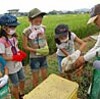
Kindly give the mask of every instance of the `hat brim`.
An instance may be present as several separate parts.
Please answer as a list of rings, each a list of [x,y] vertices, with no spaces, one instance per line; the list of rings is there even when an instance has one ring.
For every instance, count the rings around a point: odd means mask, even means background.
[[[20,25],[20,22],[16,22],[17,23],[7,24],[5,25],[9,26],[16,26]]]
[[[61,36],[67,36],[67,33],[62,33],[60,34],[55,34],[55,38],[59,38]]]
[[[87,23],[88,24],[95,23],[93,22],[97,19],[98,15],[95,16],[90,18]]]
[[[40,15],[43,16],[47,14],[48,13],[42,12],[40,12],[30,17],[31,18],[35,18]]]

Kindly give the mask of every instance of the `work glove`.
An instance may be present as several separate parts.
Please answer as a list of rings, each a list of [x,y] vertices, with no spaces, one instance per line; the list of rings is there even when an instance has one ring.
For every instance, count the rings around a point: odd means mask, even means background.
[[[1,79],[0,77],[0,88],[7,84],[8,82],[8,75],[4,75]]]
[[[49,50],[48,46],[46,46],[42,48],[36,50],[38,54],[39,53],[41,55],[45,56],[49,54]]]
[[[63,58],[62,63],[61,61],[62,73],[66,72],[70,72],[74,70],[75,70],[75,66],[73,66],[74,62],[78,59],[81,53],[82,52],[78,50],[76,51],[72,54],[67,57]]]

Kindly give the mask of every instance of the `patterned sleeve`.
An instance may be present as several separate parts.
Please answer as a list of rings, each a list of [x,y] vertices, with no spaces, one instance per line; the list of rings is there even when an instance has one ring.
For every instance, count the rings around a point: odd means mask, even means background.
[[[0,54],[4,54],[5,52],[5,45],[2,43],[0,43]]]
[[[100,56],[100,35],[99,35],[96,43],[92,49],[91,49],[84,55],[84,59],[87,61],[88,61],[95,57],[96,56],[96,52],[98,52]]]
[[[23,34],[27,37],[29,37],[29,35],[31,32],[32,31],[28,28],[26,28],[25,30],[24,28]]]
[[[74,41],[77,35],[73,32],[71,32],[71,36]]]

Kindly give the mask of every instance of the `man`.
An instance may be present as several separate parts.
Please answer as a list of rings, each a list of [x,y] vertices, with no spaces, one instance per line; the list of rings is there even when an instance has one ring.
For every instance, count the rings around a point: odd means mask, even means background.
[[[100,99],[100,61],[98,58],[95,62],[94,60],[93,66],[95,67],[94,73],[93,71],[93,77],[91,90],[90,94],[89,99]],[[97,41],[93,48],[88,51],[84,56],[80,56],[77,61],[76,61],[74,65],[77,67],[78,67],[82,66],[85,62],[87,62],[96,57],[97,54],[97,52],[99,56],[100,54],[100,33],[97,40]],[[95,5],[92,9],[90,14],[91,16],[87,24],[94,23],[95,23],[96,26],[100,28],[100,4],[96,4],[98,5]]]

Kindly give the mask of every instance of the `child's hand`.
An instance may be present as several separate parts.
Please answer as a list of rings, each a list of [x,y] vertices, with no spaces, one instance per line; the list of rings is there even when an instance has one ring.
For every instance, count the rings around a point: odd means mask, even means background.
[[[8,83],[8,75],[4,75],[1,79],[0,77],[0,88],[4,86],[4,85]]]
[[[77,68],[81,67],[85,62],[84,57],[82,56],[80,56],[75,62],[73,65]]]

